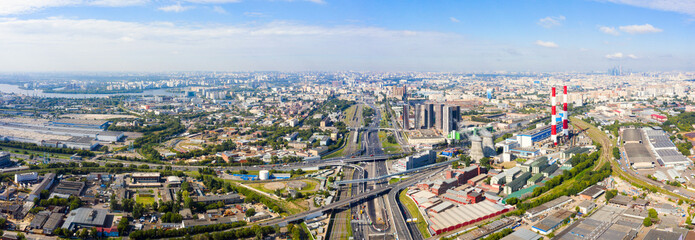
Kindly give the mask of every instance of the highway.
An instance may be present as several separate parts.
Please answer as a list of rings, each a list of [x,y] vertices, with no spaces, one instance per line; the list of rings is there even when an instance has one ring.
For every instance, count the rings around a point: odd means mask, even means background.
[[[444,169],[444,166],[418,175],[391,186],[394,186],[388,194],[388,200],[390,203],[393,219],[392,224],[393,222],[398,239],[408,240],[419,239],[424,239],[421,235],[416,227],[413,229],[409,227],[404,216],[406,211],[399,201],[399,194],[403,189],[432,176]]]
[[[378,195],[384,194],[395,188],[399,188],[401,189],[414,184],[414,183],[432,175],[432,173],[444,168],[435,169],[424,171],[408,179],[395,184],[387,185],[386,186],[364,192],[350,198],[340,200],[317,209],[310,210],[281,219],[275,219],[259,224],[263,226],[272,226],[277,224],[297,222],[303,219],[307,216],[319,212],[326,212],[338,208],[348,206],[357,202],[363,201]]]

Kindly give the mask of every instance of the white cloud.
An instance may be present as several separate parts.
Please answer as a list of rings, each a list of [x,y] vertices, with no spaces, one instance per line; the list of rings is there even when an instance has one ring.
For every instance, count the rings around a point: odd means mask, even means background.
[[[664,11],[676,12],[695,16],[695,1],[689,0],[605,0],[605,1],[633,6]]]
[[[252,17],[266,17],[266,15],[262,13],[258,12],[245,12],[243,13],[245,16]]]
[[[600,26],[599,29],[602,32],[610,35],[619,36],[620,34],[614,27]]]
[[[219,6],[214,6],[213,9],[214,12],[222,14],[226,14],[227,13],[225,9]]]
[[[45,8],[69,6],[77,6],[81,5],[88,6],[117,7],[140,5],[147,3],[150,0],[0,0],[0,15],[9,15],[31,13]]]
[[[548,41],[537,40],[535,43],[537,45],[542,47],[551,48],[556,48],[559,46],[556,43]]]
[[[166,12],[175,12],[177,13],[185,11],[194,8],[191,6],[183,6],[179,4],[177,4],[173,5],[165,6],[158,8],[158,10]]]
[[[458,23],[461,21],[456,18],[452,17],[449,18],[449,19],[451,22]]]
[[[540,19],[537,24],[545,28],[550,28],[554,27],[561,26],[563,21],[566,19],[565,17],[561,15],[562,16],[550,16]]]
[[[242,1],[240,0],[184,0],[187,2],[205,4],[215,4],[232,3],[237,3]]]
[[[604,57],[611,60],[618,59],[622,59],[624,57],[623,53],[619,52],[611,54],[604,55],[606,56]]]
[[[631,34],[637,34],[656,33],[661,32],[664,30],[657,28],[656,28],[650,24],[645,24],[643,25],[636,25],[620,26],[619,29],[624,32]]]
[[[613,60],[626,59],[624,58],[634,59],[638,59],[638,57],[636,55],[632,54],[624,54],[621,52],[615,52],[617,53],[609,54],[608,54],[604,56],[606,59]]]
[[[249,23],[237,25],[213,24],[206,25],[165,22],[145,23],[92,19],[53,18],[38,19],[0,18],[0,52],[14,58],[0,58],[0,71],[61,70],[125,71],[130,70],[156,71],[173,70],[302,70],[379,69],[422,70],[461,66],[461,62],[468,64],[468,60],[489,54],[471,54],[483,51],[459,34],[422,31],[394,30],[375,27],[345,26],[318,26],[284,22],[275,22],[260,24]],[[334,56],[346,56],[341,59]]]

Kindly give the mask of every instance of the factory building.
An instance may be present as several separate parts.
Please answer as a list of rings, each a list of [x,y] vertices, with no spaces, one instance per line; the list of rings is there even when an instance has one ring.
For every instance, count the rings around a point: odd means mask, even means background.
[[[433,213],[429,219],[430,224],[429,225],[430,230],[436,235],[466,226],[501,215],[511,210],[511,207],[506,207],[502,205],[496,204],[490,201],[484,201],[474,204],[469,204],[456,207],[450,207],[438,213]]]
[[[436,162],[436,152],[432,150],[427,150],[429,151],[420,152],[416,154],[399,160],[393,164],[394,169],[398,171],[404,171],[420,167],[426,166],[432,164]]]
[[[6,152],[0,151],[0,167],[8,167],[14,165],[14,162],[11,161],[11,157],[10,153]]]

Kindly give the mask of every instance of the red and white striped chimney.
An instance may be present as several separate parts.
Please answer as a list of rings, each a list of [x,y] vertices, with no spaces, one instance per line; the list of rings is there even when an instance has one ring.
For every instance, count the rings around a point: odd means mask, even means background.
[[[556,106],[556,88],[552,86],[551,91],[551,140],[553,141],[554,145],[557,145],[557,130],[556,119],[557,115]]]
[[[563,135],[566,137],[568,137],[568,105],[567,101],[568,95],[568,90],[567,86],[564,86],[563,101]]]

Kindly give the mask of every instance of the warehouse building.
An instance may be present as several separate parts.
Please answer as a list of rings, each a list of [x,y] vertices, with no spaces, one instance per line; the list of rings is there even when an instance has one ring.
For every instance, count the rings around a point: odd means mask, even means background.
[[[517,135],[517,141],[520,143],[521,147],[532,147],[536,143],[544,140],[550,138],[551,134],[551,130],[552,126],[548,125],[542,127],[536,128]],[[562,125],[560,124],[556,126],[556,128],[558,134],[562,133]]]
[[[224,195],[215,195],[197,196],[193,196],[192,199],[195,202],[203,203],[207,204],[211,204],[219,202],[223,202],[225,204],[230,204],[239,203],[243,202],[240,195],[236,194],[226,194]]]
[[[546,235],[550,233],[563,223],[563,222],[568,221],[572,214],[572,212],[562,209],[561,209],[556,212],[546,217],[538,223],[533,226],[532,230],[544,235]]]
[[[71,211],[62,226],[62,228],[68,229],[74,231],[79,228],[105,227],[108,224],[112,223],[106,220],[110,219],[113,220],[113,216],[108,215],[108,210],[104,209],[78,208],[78,209]]]
[[[510,211],[514,207],[508,207],[490,202],[491,201],[483,201],[476,204],[472,204],[449,208],[439,213],[434,214],[430,214],[429,228],[435,235],[454,230],[478,222],[495,217]]]
[[[530,209],[526,211],[525,216],[527,219],[531,219],[553,210],[558,209],[563,206],[571,202],[573,200],[572,199],[566,196],[562,196],[550,201],[545,203],[541,205]]]
[[[507,194],[511,194],[516,191],[517,191],[522,188],[526,184],[528,179],[532,177],[532,173],[528,172],[524,172],[518,177],[504,186],[504,193]]]
[[[0,151],[0,167],[4,168],[7,167],[14,165],[14,162],[11,161],[11,158],[10,153],[2,151]]]

